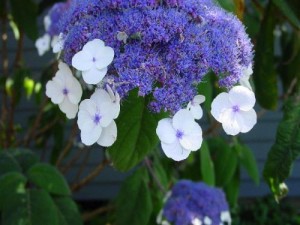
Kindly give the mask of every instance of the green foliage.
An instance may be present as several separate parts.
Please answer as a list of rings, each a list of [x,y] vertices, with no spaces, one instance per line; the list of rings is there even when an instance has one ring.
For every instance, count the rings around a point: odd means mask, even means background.
[[[289,5],[286,0],[272,0],[272,1],[276,7],[280,10],[285,17],[287,17],[287,18],[292,25],[293,25],[298,29],[300,29],[300,22],[298,18],[297,17],[294,12]]]
[[[279,199],[286,194],[286,188],[282,188],[282,184],[288,177],[291,171],[293,163],[299,156],[300,152],[300,97],[299,92],[293,96],[289,98],[286,102],[284,106],[284,114],[283,118],[278,127],[275,142],[270,151],[264,168],[264,177],[266,181],[269,185],[276,198]]]
[[[214,164],[211,158],[208,146],[206,142],[203,142],[200,150],[201,166],[201,173],[203,181],[209,185],[214,186],[215,184],[215,173]]]
[[[32,0],[9,0],[13,17],[20,30],[22,30],[26,33],[28,37],[34,40],[38,37],[37,16],[37,4]]]
[[[122,106],[120,114],[116,121],[118,129],[118,137],[116,141],[113,146],[108,149],[109,154],[114,165],[118,170],[123,171],[127,171],[135,166],[150,152],[158,145],[158,138],[156,134],[156,128],[157,124],[161,117],[161,115],[154,114],[149,112],[147,106],[147,101],[143,97],[138,97],[136,92],[134,90],[126,100]]]
[[[149,178],[145,168],[137,169],[131,176],[129,176],[123,184],[121,189],[117,198],[116,211],[116,220],[117,218],[116,225],[135,225],[148,224],[153,208],[151,198],[151,194],[148,185]]]
[[[37,157],[33,153],[28,150],[18,149],[5,149],[0,154],[0,213],[2,214],[1,225],[42,225],[81,225],[82,221],[76,205],[70,197],[70,191],[63,177],[56,168],[45,163],[38,163]]]
[[[270,3],[265,10],[264,17],[261,25],[260,30],[255,49],[254,68],[254,75],[255,92],[258,103],[263,107],[267,109],[273,109],[273,110],[277,108],[278,94],[277,83],[277,79],[275,70],[274,65],[274,37],[273,33],[276,23],[276,17],[274,17],[274,7],[272,3]]]

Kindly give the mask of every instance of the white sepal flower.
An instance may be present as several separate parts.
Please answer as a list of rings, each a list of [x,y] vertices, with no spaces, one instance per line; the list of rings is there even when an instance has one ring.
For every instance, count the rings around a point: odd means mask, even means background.
[[[220,218],[222,222],[226,222],[230,225],[232,221],[231,218],[230,212],[228,211],[223,211],[222,213],[221,211],[221,215]]]
[[[60,33],[59,36],[54,36],[52,40],[51,45],[53,53],[58,53],[62,51],[63,49],[64,43],[65,39],[64,41],[64,37],[63,33]]]
[[[181,109],[174,115],[173,119],[168,118],[160,120],[157,127],[156,132],[161,142],[162,148],[167,157],[171,158],[176,161],[179,161],[187,158],[191,151],[196,151],[201,147],[202,141],[202,130],[200,126],[196,123],[193,116],[191,112],[186,109]]]
[[[255,96],[253,92],[247,88],[242,86],[235,86],[227,93],[224,92],[219,94],[213,101],[212,104],[211,113],[214,118],[221,123],[225,132],[230,135],[235,135],[239,133],[245,133],[251,130],[257,121],[257,117],[256,113],[253,108],[255,104]]]
[[[43,22],[44,24],[44,28],[46,32],[48,31],[51,25],[51,20],[49,15],[46,15],[44,18]]]
[[[37,48],[39,56],[41,56],[45,54],[50,48],[50,39],[51,39],[49,35],[48,34],[44,34],[43,36],[37,39],[35,43],[35,47]]]
[[[113,113],[114,117],[115,120],[118,116],[120,112],[120,97],[118,93],[116,91],[114,92],[108,84],[106,87],[109,95],[111,99],[113,106],[114,109],[112,113]]]
[[[205,216],[204,219],[204,225],[211,225],[212,223],[212,221],[209,217]]]
[[[193,224],[191,225],[202,225],[202,221],[198,218],[197,217],[193,219],[191,223]]]
[[[86,83],[91,84],[97,84],[103,79],[107,72],[107,68],[109,64],[113,61],[114,55],[114,50],[110,47],[106,46],[102,40],[98,39],[94,39],[94,40],[89,42],[84,45],[83,49],[75,54],[72,59],[72,66],[78,70],[82,72],[83,79]]]
[[[113,120],[115,115],[115,107],[113,103],[109,94],[105,90],[101,89],[97,89],[90,99],[83,100],[79,106],[78,121],[78,125],[81,132],[81,138],[82,142],[86,145],[91,145],[97,142],[100,146],[108,147],[112,145],[116,141],[117,135],[117,127],[115,121]]]
[[[78,104],[81,98],[82,94],[82,89],[80,84],[77,79],[73,76],[69,66],[62,62],[59,62],[58,68],[59,68],[55,76],[52,80],[48,81],[46,85],[46,94],[51,100],[54,104],[58,104],[61,111],[66,114],[67,118],[72,119],[76,116],[78,109]]]
[[[251,63],[248,67],[243,69],[242,73],[243,73],[240,79],[239,83],[243,86],[251,90],[252,90],[252,89],[251,85],[249,81],[250,77],[253,74],[252,65]]]
[[[188,103],[187,108],[190,112],[191,112],[195,119],[201,119],[203,115],[203,111],[200,105],[202,103],[205,101],[205,96],[201,95],[196,95],[191,102]]]

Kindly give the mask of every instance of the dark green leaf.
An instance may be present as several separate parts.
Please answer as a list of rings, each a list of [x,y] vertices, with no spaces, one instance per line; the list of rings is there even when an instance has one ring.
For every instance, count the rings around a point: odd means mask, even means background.
[[[254,67],[254,77],[255,91],[256,97],[258,101],[261,106],[267,109],[276,109],[277,105],[278,97],[277,83],[277,79],[274,67],[274,37],[273,33],[275,26],[275,18],[273,9],[273,5],[270,3],[265,11],[264,18],[260,27],[260,31],[255,50]]]
[[[212,158],[214,163],[215,169],[216,185],[220,187],[223,187],[228,184],[231,180],[237,168],[237,157],[236,152],[232,149],[230,147],[226,141],[221,138],[211,138],[213,139],[209,139],[207,143],[212,154],[211,155]]]
[[[202,81],[198,86],[198,93],[205,96],[205,102],[203,104],[204,108],[208,111],[210,111],[212,99],[213,97],[213,90],[212,79],[213,73],[211,72],[204,77]]]
[[[150,191],[147,185],[148,175],[145,169],[143,168],[134,172],[131,176],[127,178],[122,187],[117,199],[116,214],[116,225],[137,225],[148,224],[152,211],[152,203],[151,198]]]
[[[50,165],[43,163],[38,163],[29,169],[27,175],[28,173],[28,179],[32,182],[37,186],[44,189],[53,194],[62,195],[71,195],[70,190],[67,183],[64,178],[58,170],[54,167]]]
[[[251,150],[245,145],[238,143],[237,144],[233,146],[238,153],[241,165],[245,168],[249,175],[258,186],[260,178],[259,177],[259,173],[256,161],[254,156]]]
[[[26,173],[29,168],[37,163],[39,160],[36,154],[35,155],[32,151],[25,149],[9,149],[9,154],[11,154],[16,160],[21,167],[23,172]]]
[[[203,142],[200,150],[201,164],[201,172],[203,181],[209,185],[214,186],[215,184],[215,176],[214,165],[210,155],[210,152],[208,146],[206,142]]]
[[[110,155],[114,166],[118,169],[122,171],[126,171],[130,169],[136,165],[151,151],[157,146],[158,142],[158,138],[156,134],[156,130],[157,124],[161,116],[156,114],[150,113],[147,107],[147,103],[144,98],[138,97],[136,91],[130,93],[130,95],[124,102],[123,106],[122,104],[120,115],[116,121],[118,129],[118,137],[116,141],[113,146],[108,149]]]
[[[59,219],[59,225],[81,225],[83,224],[81,216],[78,210],[78,208],[74,201],[69,197],[56,197],[55,196],[54,201],[57,207],[57,211]]]
[[[279,124],[277,131],[275,143],[273,145],[268,155],[266,163],[264,169],[264,177],[267,182],[277,198],[281,198],[285,188],[280,187],[284,181],[289,175],[291,171],[294,161],[299,157],[300,153],[300,94],[298,93],[291,97],[287,100],[284,106],[284,115],[282,120]]]
[[[6,205],[2,213],[2,225],[59,225],[55,206],[53,201],[50,196],[46,191],[42,190],[30,190],[24,194],[20,194],[16,195],[12,198],[10,203]]]
[[[215,0],[216,2],[220,4],[220,6],[228,11],[233,12],[237,11],[236,10],[236,8],[233,0]]]
[[[25,187],[27,179],[21,173],[15,172],[8,172],[0,177],[0,209],[3,209],[3,205],[4,206],[10,202],[12,197],[15,195],[23,193],[24,195],[25,191]]]
[[[236,170],[234,175],[230,182],[224,187],[224,192],[225,190],[227,200],[232,208],[236,206],[239,194],[240,184],[240,174],[239,170]]]
[[[290,23],[299,29],[300,29],[300,22],[298,18],[297,17],[294,12],[289,5],[286,0],[272,0],[274,4],[282,13],[289,21]]]
[[[20,166],[14,157],[8,153],[7,154],[4,150],[3,152],[0,152],[0,176],[9,172],[21,172],[22,170]]]
[[[13,17],[20,30],[24,30],[24,31],[30,39],[34,40],[38,37],[37,16],[37,5],[34,1],[30,0],[10,0],[11,8]]]

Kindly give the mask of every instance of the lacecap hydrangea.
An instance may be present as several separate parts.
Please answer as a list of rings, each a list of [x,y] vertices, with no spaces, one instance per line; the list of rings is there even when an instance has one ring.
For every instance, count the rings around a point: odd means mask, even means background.
[[[109,111],[120,107],[120,102],[127,96],[129,91],[137,89],[140,96],[150,95],[149,109],[154,113],[165,111],[170,112],[171,118],[166,118],[159,121],[156,132],[162,144],[162,148],[167,157],[179,161],[188,157],[191,152],[200,149],[202,142],[202,129],[195,120],[199,120],[203,114],[200,104],[204,102],[205,98],[197,93],[197,85],[203,81],[203,77],[211,71],[219,77],[219,86],[228,89],[230,93],[220,93],[212,103],[212,116],[222,124],[226,133],[232,135],[248,132],[256,122],[256,114],[253,109],[255,98],[248,79],[252,73],[253,47],[242,23],[233,15],[225,11],[212,0],[93,0],[87,1],[73,0],[65,3],[59,3],[50,10],[49,21],[56,21],[47,27],[47,32],[58,36],[58,40],[53,47],[54,52],[60,52],[61,67],[72,67],[81,73],[80,81],[89,85],[97,85],[96,91],[89,100],[85,100],[77,107],[77,98],[71,108],[58,101],[63,97],[72,100],[70,87],[61,86],[65,81],[59,81],[59,76],[52,78],[55,83],[51,91],[47,92],[54,103],[61,104],[64,112],[72,118],[78,113],[78,124],[81,131],[82,142],[87,145],[98,144],[107,147],[112,145],[117,138],[116,116],[109,115]],[[56,95],[55,91],[65,90],[63,95]],[[235,86],[238,82],[242,86]]]
[[[231,218],[227,201],[224,193],[221,189],[208,186],[204,183],[200,182],[194,182],[187,180],[179,180],[173,187],[168,197],[162,210],[157,218],[157,223],[160,224],[185,225],[231,225]]]
[[[65,38],[62,59],[71,66],[73,57],[86,43],[95,39],[100,39],[115,50],[115,59],[108,69],[106,80],[114,83],[119,94],[123,98],[131,89],[139,88],[139,95],[153,94],[153,101],[149,104],[151,111],[158,112],[163,110],[175,113],[189,102],[197,93],[197,84],[201,82],[204,76],[211,70],[218,75],[220,86],[230,88],[240,80],[244,71],[251,63],[253,58],[252,45],[241,22],[234,16],[218,6],[211,0],[100,0],[92,0],[88,1],[73,1],[69,9],[62,17],[60,30]]]

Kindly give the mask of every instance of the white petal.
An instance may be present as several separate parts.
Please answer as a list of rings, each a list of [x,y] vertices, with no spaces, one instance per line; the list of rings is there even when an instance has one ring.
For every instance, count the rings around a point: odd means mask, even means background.
[[[39,56],[41,56],[45,54],[45,52],[47,52],[50,48],[50,39],[51,39],[49,35],[47,34],[45,34],[45,35],[41,37],[36,40],[35,45],[38,51]]]
[[[174,115],[172,125],[173,123],[173,127],[177,130],[179,130],[185,133],[186,131],[190,130],[191,126],[192,128],[194,124],[195,123],[194,118],[191,112],[186,109],[181,109]]]
[[[117,127],[115,121],[113,120],[110,124],[110,125],[104,128],[103,129],[100,137],[97,142],[100,146],[107,147],[111,146],[116,141],[117,137]]]
[[[251,83],[250,85],[249,78],[241,78],[239,82],[241,85],[242,86],[243,86],[249,89],[250,90],[252,90]]]
[[[81,50],[88,52],[93,56],[95,56],[100,49],[103,49],[101,48],[105,46],[105,45],[103,41],[99,39],[95,39],[91,41],[90,41],[84,45],[83,49]]]
[[[225,211],[221,212],[221,217],[220,215],[221,221],[226,222],[232,223],[231,222],[231,216],[229,212],[230,211]]]
[[[255,96],[253,92],[247,88],[242,86],[234,86],[229,92],[229,100],[232,104],[233,106],[237,105],[241,110],[247,111],[254,107],[255,103]]]
[[[198,105],[192,106],[192,104],[189,108],[190,111],[195,119],[197,119],[197,120],[202,118],[203,114],[203,111],[200,105]]]
[[[70,77],[67,79],[66,88],[67,88],[69,92],[68,95],[67,95],[71,103],[72,102],[74,104],[78,104],[80,102],[82,95],[82,88],[78,80],[74,77]]]
[[[202,142],[203,138],[202,137],[202,130],[200,126],[195,122],[194,123],[190,128],[189,130],[184,133],[182,137],[179,141],[180,143],[183,147],[184,148],[191,151],[195,151],[200,149]]]
[[[120,110],[120,104],[118,103],[113,103],[112,114],[113,114],[113,118],[115,119],[119,116]]]
[[[90,70],[93,66],[93,62],[92,55],[88,52],[83,50],[78,52],[73,56],[72,61],[72,66],[78,70],[81,71],[86,71]]]
[[[80,130],[89,130],[89,126],[90,128],[94,123],[93,119],[93,115],[91,115],[88,111],[84,110],[79,110],[78,114],[78,118],[77,123]]]
[[[46,32],[47,32],[51,24],[51,20],[49,15],[46,15],[44,18],[43,23],[44,21],[44,28]]]
[[[158,125],[156,129],[156,133],[161,141],[167,144],[170,144],[174,142],[176,138],[176,132],[172,125],[172,120],[169,118],[164,118],[166,119],[161,119],[158,123]]]
[[[171,158],[176,161],[180,161],[186,159],[189,155],[190,153],[191,152],[183,148],[180,144],[176,138],[175,141],[173,143],[169,144],[162,142],[161,143],[162,149],[166,155],[167,157]]]
[[[192,225],[202,225],[202,221],[198,218],[194,218],[192,221]]]
[[[196,95],[193,99],[193,101],[192,101],[194,105],[197,104],[199,105],[200,104],[204,102],[205,100],[205,96],[201,95]]]
[[[107,68],[101,69],[103,70],[98,70],[97,68],[93,67],[91,69],[87,71],[83,71],[82,74],[83,80],[88,84],[98,84],[103,78],[106,74],[107,72]]]
[[[65,98],[63,102],[59,104],[59,107],[61,111],[65,113],[67,118],[70,119],[71,119],[75,118],[78,111],[78,106],[77,104],[73,104],[67,99],[69,98]]]
[[[102,132],[102,127],[94,124],[94,125],[89,128],[91,129],[81,130],[81,139],[82,143],[89,146],[97,142],[97,141],[100,137]]]
[[[63,102],[62,101],[64,100],[64,97],[61,86],[54,81],[51,80],[47,82],[46,87],[46,94],[51,100],[54,104],[58,104]]]
[[[236,118],[238,123],[241,128],[241,132],[244,133],[249,132],[254,126],[257,122],[257,115],[254,109],[249,110],[251,111],[242,111],[238,112]]]
[[[104,103],[112,103],[110,96],[104,89],[96,89],[94,93],[93,94],[90,99],[94,101],[98,107],[102,107],[100,106]]]
[[[84,100],[80,103],[79,108],[80,112],[82,110],[86,111],[91,115],[93,116],[97,111],[97,106],[95,102],[89,99],[86,99]]]
[[[231,109],[227,109],[227,110],[223,112],[221,116],[222,124],[224,131],[229,135],[237,135],[240,131],[241,133],[241,127],[240,127],[236,117],[236,113],[234,113]]]
[[[114,50],[110,47],[106,47],[108,46],[104,47],[103,47],[96,53],[95,58],[96,59],[95,64],[97,69],[102,69],[108,66],[113,61],[114,55]]]
[[[113,111],[112,107],[112,104],[110,103],[103,103],[101,106],[101,108],[98,107],[99,112],[101,116],[100,124],[102,127],[106,127],[112,122],[114,114],[113,116],[112,111]]]
[[[230,109],[231,109],[232,106],[230,102],[229,101],[229,97],[228,93],[222,92],[224,93],[221,93],[217,96],[216,97],[213,101],[211,107],[211,113],[212,115],[217,121],[222,122],[221,117],[222,114],[225,110]]]
[[[204,219],[204,224],[207,225],[211,225],[212,223],[212,221],[209,217],[205,216]]]

